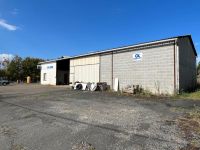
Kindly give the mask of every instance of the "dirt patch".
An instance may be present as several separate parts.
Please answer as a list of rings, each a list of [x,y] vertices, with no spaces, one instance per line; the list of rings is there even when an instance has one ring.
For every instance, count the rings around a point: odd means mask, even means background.
[[[26,149],[23,145],[19,144],[16,144],[12,146],[11,149],[12,150],[26,150]]]
[[[195,134],[199,134],[199,131],[200,125],[197,121],[192,119],[193,118],[186,116],[188,117],[182,118],[181,117],[178,121],[179,126],[182,130],[183,131],[184,131],[185,136],[189,141],[194,135]]]
[[[194,146],[194,145],[189,144],[185,147],[180,149],[181,150],[199,150],[199,148]]]
[[[175,124],[176,123],[175,120],[165,120],[165,125],[170,126]]]
[[[95,150],[95,148],[90,144],[86,142],[83,141],[79,143],[74,145],[72,148],[72,150]]]
[[[7,136],[11,136],[16,134],[16,131],[12,128],[6,125],[2,125],[4,126],[0,126],[0,134],[7,135]]]
[[[178,125],[183,133],[184,137],[186,138],[189,143],[187,146],[180,150],[193,150],[200,149],[200,108],[198,107],[199,108],[194,108],[191,112],[187,113],[184,117],[178,119]]]

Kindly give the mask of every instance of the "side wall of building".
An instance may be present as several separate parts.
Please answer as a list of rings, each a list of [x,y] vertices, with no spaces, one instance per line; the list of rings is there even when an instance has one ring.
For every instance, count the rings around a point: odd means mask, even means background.
[[[103,82],[108,82],[106,83],[110,86],[111,90],[113,86],[112,83],[112,54],[107,55],[109,54],[105,55],[101,55],[100,58],[100,81]]]
[[[99,82],[99,57],[98,55],[94,55],[94,56],[83,57],[79,58],[75,58],[70,60],[70,82],[73,83],[77,81],[82,82]]]
[[[56,85],[56,69],[57,65],[56,67],[56,62],[52,62],[54,63],[50,63],[42,64],[41,67],[41,80],[40,80],[42,85]]]
[[[180,91],[184,91],[189,90],[195,88],[196,84],[196,58],[195,54],[193,50],[193,48],[189,39],[189,38],[185,37],[187,38],[181,38],[178,40],[179,54],[179,89]]]
[[[110,85],[112,82],[112,76],[109,74],[113,74],[113,80],[118,77],[119,81],[119,87],[122,91],[127,85],[140,85],[144,89],[153,93],[162,94],[160,93],[169,94],[174,94],[174,44],[171,44],[163,46],[159,46],[151,48],[145,48],[137,51],[130,49],[126,52],[116,53],[113,54],[113,70],[109,68],[111,68],[112,62],[111,64],[112,58],[111,54],[107,55],[101,56],[101,72],[100,74],[101,78],[101,82],[108,82]],[[142,58],[139,60],[134,60],[133,55],[138,54],[142,54]]]

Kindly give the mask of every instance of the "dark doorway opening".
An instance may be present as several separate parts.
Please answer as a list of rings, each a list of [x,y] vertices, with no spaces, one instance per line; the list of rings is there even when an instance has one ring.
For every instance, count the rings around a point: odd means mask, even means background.
[[[57,63],[57,70],[56,79],[57,85],[69,85],[69,69],[70,63],[69,59],[66,59],[62,60],[58,60]]]

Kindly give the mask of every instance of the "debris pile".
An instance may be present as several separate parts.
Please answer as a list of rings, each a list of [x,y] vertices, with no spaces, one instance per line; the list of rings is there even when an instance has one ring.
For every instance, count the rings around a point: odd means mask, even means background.
[[[123,89],[122,91],[125,93],[132,94],[137,94],[142,93],[143,90],[142,87],[141,87],[138,85],[128,85],[124,88]]]
[[[106,82],[91,83],[90,82],[86,83],[82,82],[75,82],[74,86],[71,87],[75,90],[80,90],[87,91],[85,90],[90,91],[106,91],[109,87]]]

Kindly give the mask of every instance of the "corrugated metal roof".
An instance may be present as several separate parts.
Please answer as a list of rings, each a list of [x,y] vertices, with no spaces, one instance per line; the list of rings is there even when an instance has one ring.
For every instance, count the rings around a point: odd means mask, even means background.
[[[178,39],[179,38],[183,38],[188,37],[190,41],[193,48],[193,50],[196,56],[197,56],[197,53],[192,39],[191,35],[184,35],[182,36],[178,36],[162,39],[148,42],[140,43],[132,45],[126,46],[115,48],[113,48],[105,50],[100,50],[84,54],[80,55],[78,55],[70,57],[65,58],[64,56],[64,58],[60,58],[52,60],[44,61],[46,62],[42,62],[39,64],[54,62],[67,59],[71,59],[80,57],[84,57],[87,56],[100,54],[105,53],[111,52],[118,51],[125,49],[139,47],[146,46],[144,45],[156,44],[164,42],[167,42]]]

